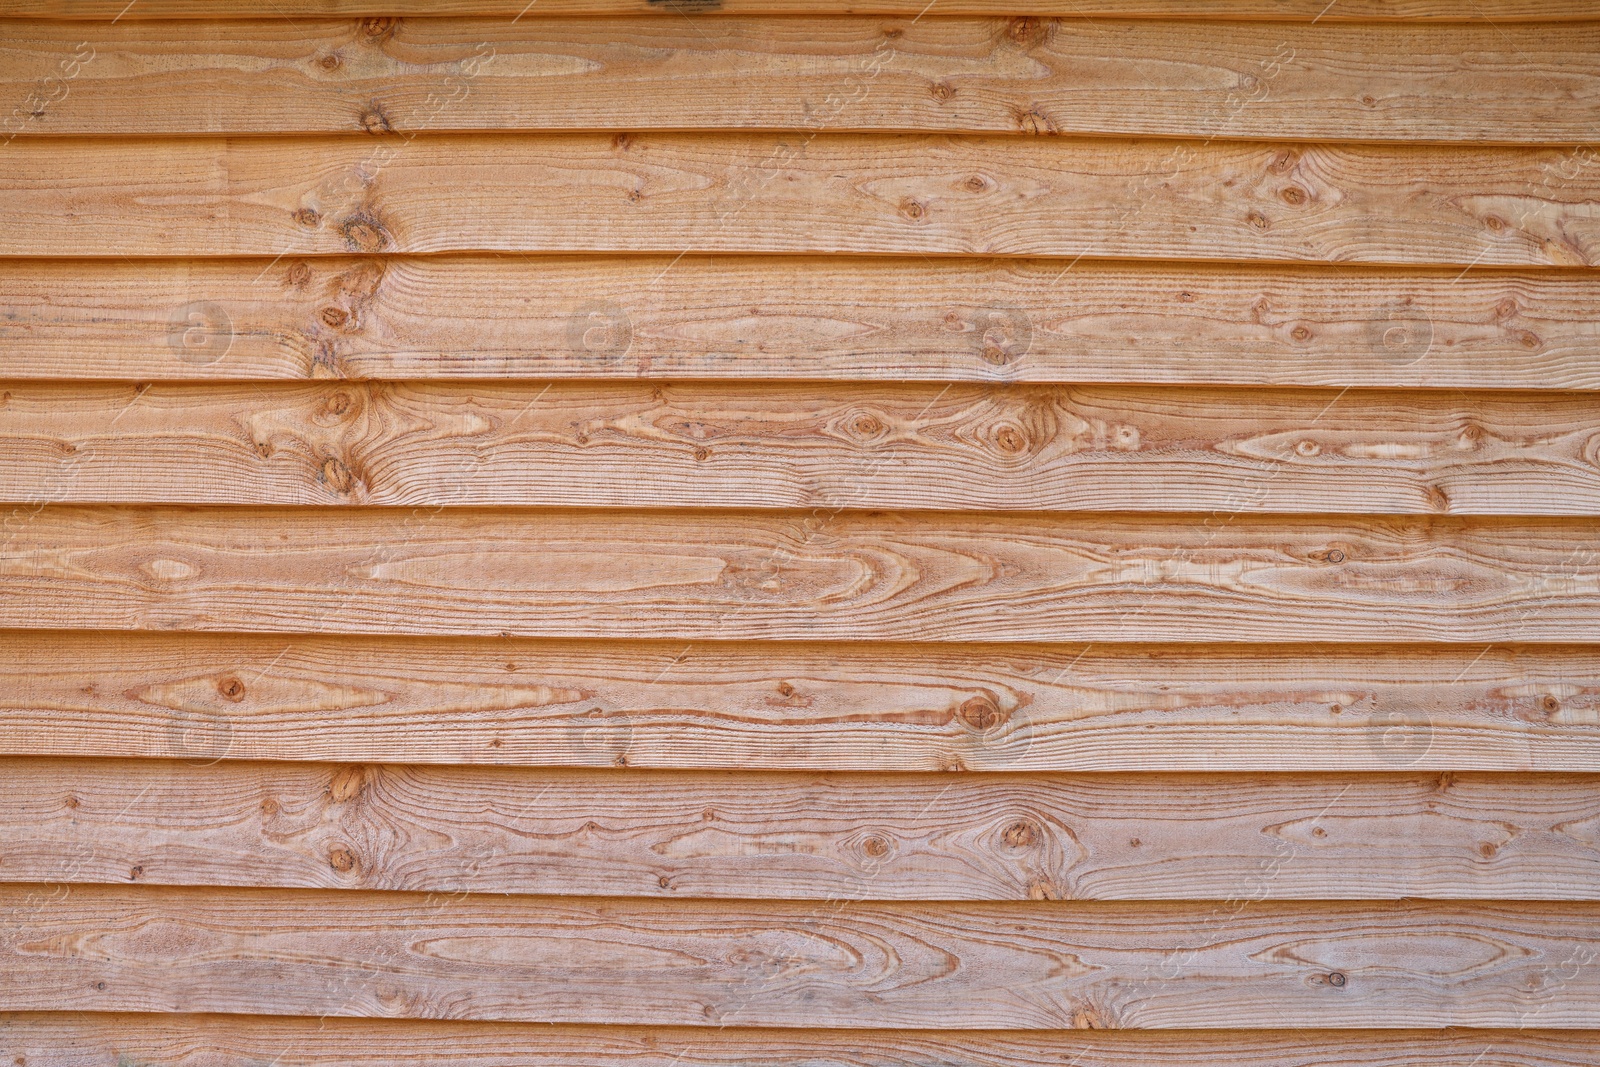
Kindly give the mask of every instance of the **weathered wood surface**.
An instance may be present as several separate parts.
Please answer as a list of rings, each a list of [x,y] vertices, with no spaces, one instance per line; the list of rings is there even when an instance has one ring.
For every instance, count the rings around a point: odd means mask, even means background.
[[[1219,512],[1206,517],[915,515],[852,512],[820,501],[810,512],[543,511],[459,509],[261,509],[17,505],[7,519],[10,540],[0,556],[0,626],[20,627],[384,633],[710,639],[996,641],[1600,641],[1600,545],[1593,520],[1255,517]]]
[[[0,881],[550,894],[554,896],[840,900],[977,900],[1600,899],[1600,796],[1594,776],[1464,775],[1260,775],[998,776],[566,772],[405,766],[0,759]]]
[[[0,502],[169,503],[288,505],[711,507],[1265,512],[1600,515],[1600,406],[1590,395],[1112,388],[971,385],[447,384],[38,385],[13,382],[0,396]]]
[[[1068,271],[1057,261],[732,257],[456,257],[212,260],[0,260],[0,377],[57,379],[432,378],[635,378],[934,380],[1571,389],[1600,390],[1600,281],[1586,271],[1425,270],[1330,267],[1079,262]]]
[[[1139,1031],[1131,1030],[1002,1032],[596,1027],[329,1018],[303,1019],[231,1015],[142,1015],[111,1013],[0,1013],[0,1040],[26,1058],[27,1067],[262,1067],[433,1067],[438,1064],[478,1067],[590,1067],[597,1062],[642,1067],[945,1067],[1135,1067],[1174,1063],[1219,1067],[1437,1067],[1442,1064],[1473,1064],[1477,1067],[1593,1067],[1592,1033],[1536,1029],[1494,1030]]]
[[[9,631],[0,634],[0,752],[21,755],[174,757],[203,762],[226,758],[598,767],[911,771],[1523,770],[1595,771],[1600,761],[1600,652],[1577,647],[1066,646],[757,645],[384,638]]]
[[[1249,0],[938,0],[940,14],[1061,16],[1070,18],[1251,19],[1317,22],[1426,20],[1465,23],[1521,20],[1571,22],[1600,15],[1591,0],[1432,0]],[[537,14],[603,16],[650,13],[668,17],[699,16],[702,27],[717,20],[702,16],[785,14],[878,14],[922,16],[928,10],[927,0],[537,0]],[[69,0],[0,0],[0,16],[111,20],[233,17],[241,12],[231,0]],[[531,9],[526,0],[275,0],[271,12],[286,17],[434,16],[467,15],[527,17]]]
[[[745,901],[733,913],[723,901],[651,901],[437,894],[12,885],[0,887],[0,910],[13,917],[0,951],[0,996],[11,1010],[193,1011],[693,1026],[812,1026],[951,1029],[1236,1028],[1271,1020],[1277,1027],[1404,1027],[1544,1025],[1565,1028],[1600,1027],[1600,972],[1579,962],[1600,953],[1600,904],[1575,902],[1457,903],[1061,902],[897,904]]]
[[[277,16],[197,22],[9,23],[0,47],[0,98],[23,98],[71,56],[78,65],[70,90],[19,129],[26,134],[398,132],[521,129],[871,129],[1428,142],[1581,144],[1600,138],[1600,25],[1289,25],[1258,23],[949,18],[791,17],[702,20],[645,17],[579,20],[543,17],[536,7],[524,18],[305,21]]]
[[[0,256],[300,255],[447,251],[868,253],[1356,262],[1417,264],[1586,266],[1600,262],[1600,167],[1584,166],[1577,150],[1078,139],[789,132],[782,133],[465,135],[152,139],[18,138],[7,146],[9,226],[0,231]]]

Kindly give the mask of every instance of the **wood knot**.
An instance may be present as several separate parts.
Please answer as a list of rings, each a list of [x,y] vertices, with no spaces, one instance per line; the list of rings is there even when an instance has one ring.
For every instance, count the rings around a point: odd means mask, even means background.
[[[350,318],[348,312],[335,305],[329,305],[321,310],[319,317],[323,323],[332,328],[340,328],[346,325]]]
[[[348,413],[353,405],[353,401],[348,393],[340,391],[329,394],[324,400],[322,406],[322,415],[336,419]]]
[[[1300,154],[1291,150],[1280,150],[1274,154],[1268,163],[1267,169],[1271,174],[1280,175],[1286,173],[1292,169],[1298,161]]]
[[[321,220],[320,213],[310,208],[301,208],[294,212],[293,218],[296,223],[304,227],[311,228],[318,226]]]
[[[1344,562],[1346,558],[1346,554],[1342,550],[1335,548],[1331,548],[1321,551],[1312,553],[1312,558],[1319,561],[1331,564],[1338,564]]]
[[[337,803],[347,802],[357,797],[364,787],[366,779],[365,769],[357,764],[339,768],[331,778],[328,793],[331,800]]]
[[[1547,694],[1540,699],[1540,707],[1546,714],[1553,715],[1557,714],[1562,710],[1562,706],[1559,700],[1553,695]]]
[[[1294,327],[1291,331],[1291,338],[1297,342],[1304,343],[1312,339],[1313,335],[1313,331],[1303,324]]]
[[[1269,225],[1268,220],[1261,213],[1252,211],[1247,215],[1246,220],[1249,226],[1259,231],[1265,231]]]
[[[370,17],[362,20],[359,25],[361,35],[371,43],[380,44],[391,39],[397,33],[401,19],[393,17]]]
[[[358,116],[358,126],[366,132],[375,134],[393,132],[393,126],[383,106],[378,101],[370,101],[361,111]]]
[[[335,847],[328,853],[328,861],[331,868],[338,873],[344,874],[353,871],[357,865],[356,856],[349,850],[342,847]]]
[[[628,133],[622,132],[614,135],[612,139],[612,146],[619,151],[627,151],[633,142],[633,137]]]
[[[144,875],[144,869],[143,865],[135,865],[130,868],[129,880],[138,880]]]
[[[325,458],[319,470],[318,477],[320,482],[332,491],[339,494],[348,494],[354,483],[354,476],[348,467],[336,457],[330,456]]]
[[[870,439],[875,438],[884,432],[884,426],[881,420],[870,414],[863,414],[855,417],[851,422],[851,430],[854,435],[863,439]]]
[[[274,797],[266,797],[261,802],[260,809],[263,815],[268,817],[275,816],[280,810],[280,806]]]
[[[1025,50],[1035,47],[1043,42],[1049,35],[1050,28],[1046,20],[1036,17],[1024,16],[1010,19],[1006,29],[1006,37],[1016,46]]]
[[[345,220],[340,226],[340,231],[347,247],[353,251],[369,253],[381,252],[389,246],[390,238],[384,226],[375,216],[368,212],[358,212]]]
[[[922,203],[908,196],[900,201],[899,210],[904,217],[912,221],[919,221],[925,217],[926,209]]]
[[[230,675],[222,678],[217,682],[217,691],[225,699],[231,702],[237,703],[243,700],[246,694],[246,688],[243,682],[236,676]]]
[[[1300,188],[1295,186],[1289,186],[1282,190],[1281,195],[1282,199],[1287,203],[1294,206],[1299,206],[1307,202],[1308,197],[1306,192]]]
[[[980,193],[986,190],[989,186],[989,181],[980,175],[972,175],[965,179],[959,183],[961,188],[969,192],[976,193]]]
[[[1039,832],[1033,824],[1026,820],[1018,820],[1005,827],[1002,833],[1002,839],[1007,846],[1013,848],[1030,848],[1037,844],[1039,839]]]
[[[342,63],[341,57],[336,53],[329,53],[321,58],[317,64],[325,71],[330,73],[338,70]]]
[[[891,850],[888,843],[883,837],[876,835],[866,837],[862,844],[863,851],[869,856],[875,858],[884,856]]]
[[[948,102],[956,93],[956,89],[945,82],[933,82],[929,91],[938,102]]]
[[[1321,448],[1317,442],[1308,439],[1299,441],[1294,447],[1295,453],[1303,458],[1312,458],[1320,454]]]
[[[1011,110],[1012,116],[1020,132],[1037,135],[1057,135],[1060,131],[1058,126],[1039,105],[1035,104],[1024,108],[1015,106]]]
[[[1507,227],[1505,221],[1494,215],[1486,216],[1485,223],[1490,231],[1497,233],[1504,231]]]
[[[995,440],[996,444],[1002,452],[1014,455],[1022,454],[1028,450],[1028,440],[1024,433],[1015,427],[1008,425],[1003,425],[995,431]]]
[[[1341,972],[1334,971],[1329,973],[1326,977],[1327,984],[1335,988],[1343,988],[1346,984],[1346,976]]]
[[[309,264],[304,261],[295,261],[286,268],[284,276],[284,283],[286,287],[301,290],[305,289],[310,283],[312,279],[312,270]]]
[[[972,729],[981,732],[990,730],[1001,724],[1005,718],[1004,713],[991,698],[985,695],[979,695],[968,699],[960,705],[958,713],[962,722]]]

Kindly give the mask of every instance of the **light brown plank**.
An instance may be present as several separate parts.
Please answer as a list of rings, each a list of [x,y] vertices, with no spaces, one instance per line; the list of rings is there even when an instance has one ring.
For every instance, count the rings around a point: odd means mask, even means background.
[[[1309,519],[1216,513],[1205,517],[911,515],[849,512],[821,504],[808,513],[341,509],[119,508],[19,505],[9,514],[10,541],[0,558],[0,626],[25,627],[329,632],[751,640],[1098,641],[1600,641],[1600,543],[1593,520],[1425,518]]]
[[[1600,261],[1600,169],[1561,149],[1261,144],[793,132],[733,134],[584,134],[144,139],[19,138],[7,146],[9,226],[0,231],[0,256],[316,255],[352,252],[537,251],[834,253],[1309,261],[1477,265],[1591,265]]]
[[[0,99],[19,99],[72,69],[71,89],[48,101],[15,132],[33,134],[402,132],[525,129],[807,129],[1054,133],[1402,142],[1585,143],[1600,137],[1600,23],[1517,26],[1290,25],[1255,23],[948,18],[935,12],[919,18],[552,19],[547,17],[309,21],[277,17],[192,22],[10,22],[0,47]]]
[[[1513,1026],[1531,1019],[1555,1028],[1600,1027],[1600,975],[1582,962],[1600,952],[1600,906],[1588,903],[1444,904],[1119,903],[901,904],[598,900],[467,895],[17,885],[0,887],[0,907],[13,917],[14,936],[0,948],[0,1005],[12,1010],[189,1011],[695,1026],[809,1026],[953,1029],[1234,1028],[1271,1020],[1280,1027]]]
[[[1600,770],[1600,651],[1568,647],[1116,646],[707,645],[665,640],[645,643],[12,631],[0,633],[0,750],[9,754],[398,762],[653,768],[1040,771],[1402,770]]]
[[[1324,0],[991,0],[939,0],[941,14],[1062,16],[1080,19],[1113,17],[1175,19],[1227,18],[1296,20],[1309,22],[1434,20],[1451,22],[1534,21],[1571,21],[1598,16],[1592,0],[1473,0],[1469,5],[1453,0],[1341,0],[1331,6]],[[718,14],[858,14],[923,15],[927,0],[538,0],[539,15],[609,15],[651,13],[674,18]],[[142,0],[130,6],[126,0],[0,0],[0,15],[72,19],[146,19],[231,17],[240,12],[232,0]],[[286,17],[491,15],[521,17],[528,11],[526,0],[274,0],[272,11]]]
[[[1600,408],[1590,395],[1495,394],[962,386],[585,384],[49,385],[8,382],[0,397],[0,501],[296,505],[751,507],[865,507],[901,509],[1195,511],[1600,515]]]
[[[0,374],[11,378],[214,379],[334,377],[375,378],[709,378],[862,379],[1576,389],[1600,389],[1600,282],[1587,272],[1423,271],[1346,267],[1162,265],[1081,261],[1067,272],[1055,261],[704,257],[460,257],[162,261],[0,260]]]
[[[636,256],[516,258],[191,259],[187,261],[0,260],[0,373],[7,378],[198,379],[321,378],[658,378],[1137,382],[1255,386],[1406,386],[1487,389],[1600,389],[1600,282],[1586,272],[1529,272],[1137,264],[1083,260],[1064,273],[1059,262]]]
[[[1594,1034],[1582,1031],[1524,1030],[1222,1031],[1146,1031],[938,1032],[602,1027],[216,1015],[139,1015],[108,1013],[0,1013],[0,1037],[33,1067],[259,1067],[269,1063],[277,1067],[433,1067],[442,1064],[482,1067],[590,1067],[597,1062],[644,1067],[799,1067],[977,1067],[1148,1067],[1152,1064],[1182,1063],[1214,1067],[1421,1067],[1475,1063],[1476,1067],[1592,1067]]]
[[[1063,776],[832,775],[611,771],[563,772],[405,766],[0,759],[0,881],[388,890],[642,897],[830,900],[981,900],[1600,899],[1600,777],[1507,775],[1199,775]]]

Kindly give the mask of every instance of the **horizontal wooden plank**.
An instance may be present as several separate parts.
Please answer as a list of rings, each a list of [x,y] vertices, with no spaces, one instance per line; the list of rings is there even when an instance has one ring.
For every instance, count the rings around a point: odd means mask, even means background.
[[[928,771],[1519,770],[1600,771],[1600,650],[1573,647],[1091,646],[740,645],[661,642],[598,642],[10,631],[0,633],[0,753],[62,756],[359,761],[597,767]]]
[[[1054,261],[710,257],[398,257],[172,261],[0,260],[0,373],[11,378],[206,379],[306,378],[649,378],[931,380],[1575,389],[1600,390],[1600,281],[1588,272],[1422,271],[1371,268],[1079,262],[1069,271]]]
[[[1567,150],[1424,146],[1288,146],[1258,143],[814,133],[452,134],[363,138],[17,139],[7,147],[9,227],[0,232],[0,256],[310,255],[361,252],[528,251],[832,253],[1310,261],[1477,265],[1592,265],[1600,261],[1600,172]]]
[[[811,775],[708,772],[554,771],[335,764],[70,761],[0,759],[0,881],[550,894],[560,896],[830,900],[981,900],[1600,899],[1600,777],[1589,775],[1167,775],[1085,776]]]
[[[960,386],[402,383],[71,385],[8,383],[0,397],[0,501],[308,505],[747,507],[865,507],[901,509],[1195,511],[1600,515],[1600,411],[1591,395],[1505,394]]]
[[[1600,1027],[1600,975],[1579,963],[1600,951],[1600,905],[1573,902],[1320,904],[1034,902],[974,904],[901,904],[603,900],[427,894],[13,885],[0,887],[0,908],[12,916],[12,938],[0,947],[0,1005],[11,1010],[194,1011],[700,1026],[808,1026],[1009,1029],[1110,1028],[1235,1028],[1271,1020],[1280,1026],[1366,1027],[1513,1026],[1531,1019],[1555,1028]]]
[[[71,69],[70,89],[28,115],[16,134],[397,132],[526,129],[871,129],[1473,143],[1587,143],[1600,134],[1600,25],[1381,25],[962,18],[776,17],[699,19],[543,17],[533,8],[528,17],[311,21],[280,17],[173,23],[124,20],[114,23],[10,22],[0,48],[0,98],[21,99]]]
[[[0,627],[382,633],[703,639],[1001,641],[1600,641],[1600,547],[1592,520],[1427,518],[1310,519],[1215,513],[1203,520],[1095,515],[911,515],[851,512],[820,504],[808,513],[362,509],[105,508],[32,504],[13,509],[9,543],[0,559]]]
[[[170,1067],[334,1067],[433,1067],[438,1064],[486,1067],[589,1067],[597,1061],[643,1067],[815,1067],[822,1063],[844,1067],[1051,1067],[1147,1067],[1154,1063],[1183,1063],[1214,1067],[1427,1067],[1473,1063],[1477,1067],[1593,1067],[1591,1032],[1538,1030],[1210,1031],[1046,1031],[1040,1032],[876,1031],[597,1027],[527,1024],[218,1015],[86,1013],[0,1013],[0,1036],[32,1067],[110,1067],[152,1063]]]
[[[939,0],[940,14],[1057,16],[1074,18],[1253,19],[1320,22],[1425,20],[1455,22],[1528,21],[1573,21],[1596,16],[1588,0],[1476,0],[1467,6],[1450,0],[1309,0],[985,0]],[[675,16],[794,14],[854,14],[923,15],[927,10],[926,0],[537,0],[540,16],[651,14]],[[237,6],[225,0],[142,0],[130,6],[125,0],[0,0],[0,16],[110,20],[232,17],[240,12]],[[483,15],[525,17],[530,9],[524,0],[275,0],[273,11],[285,17],[323,17]]]

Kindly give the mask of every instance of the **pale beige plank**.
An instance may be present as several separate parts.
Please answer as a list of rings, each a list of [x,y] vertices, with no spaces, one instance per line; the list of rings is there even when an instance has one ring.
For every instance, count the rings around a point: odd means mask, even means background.
[[[902,509],[1192,511],[1600,515],[1600,413],[1589,394],[1570,395],[960,386],[390,383],[365,384],[45,385],[9,382],[0,394],[0,502],[442,506],[841,507]]]
[[[561,896],[831,900],[1487,899],[1600,900],[1600,779],[1587,775],[1259,775],[999,776],[564,772],[405,766],[0,759],[0,881],[547,894]]]
[[[151,139],[19,138],[7,146],[9,227],[0,232],[0,256],[314,255],[353,252],[537,251],[830,253],[1311,261],[1477,265],[1589,265],[1600,261],[1600,170],[1563,149],[1319,145],[1302,148],[1260,143],[799,133],[464,135]]]
[[[1590,903],[1435,903],[1337,904],[1036,902],[975,904],[904,904],[601,900],[467,895],[17,885],[0,887],[0,908],[12,916],[14,935],[0,950],[0,1005],[12,1010],[190,1011],[696,1026],[812,1026],[954,1029],[1235,1028],[1271,1020],[1279,1027],[1513,1026],[1533,1018],[1555,1029],[1600,1026],[1600,975],[1575,961],[1600,951],[1600,906]]]
[[[111,508],[19,505],[9,515],[10,541],[0,558],[0,626],[29,627],[328,632],[707,639],[1008,641],[1109,640],[1588,642],[1600,640],[1600,545],[1593,520],[1255,517],[1218,512],[1205,517],[926,515],[851,512],[821,501],[808,513],[362,509]]]
[[[1573,647],[1051,646],[765,645],[433,639],[10,631],[0,634],[0,750],[10,754],[401,762],[599,767],[841,770],[1140,771],[1479,769],[1596,771],[1600,762],[1600,652]]]
[[[1065,1061],[1080,1067],[1147,1067],[1155,1063],[1181,1063],[1215,1067],[1422,1067],[1474,1063],[1479,1067],[1593,1067],[1593,1032],[1545,1030],[1197,1031],[1045,1031],[1039,1032],[875,1031],[601,1027],[221,1015],[131,1015],[112,1013],[0,1013],[0,1035],[33,1067],[126,1067],[151,1063],[169,1067],[369,1067],[431,1067],[441,1064],[481,1067],[590,1067],[597,1062],[642,1067],[816,1067],[819,1063],[855,1067],[1059,1067]]]
[[[123,20],[113,23],[11,22],[0,45],[0,99],[21,98],[71,71],[70,90],[47,102],[14,132],[33,134],[398,132],[529,129],[877,129],[1410,142],[1585,143],[1600,136],[1600,25],[1291,25],[1258,23],[950,18],[939,12],[914,18],[824,17],[551,19],[534,10],[523,18],[306,21],[277,16],[178,23]]]
[[[1053,261],[711,257],[507,257],[462,256],[158,261],[0,260],[0,374],[14,378],[208,379],[335,377],[372,378],[648,378],[934,380],[1577,389],[1600,389],[1600,282],[1587,272],[1403,271],[1368,268],[1079,262],[1069,271]]]

